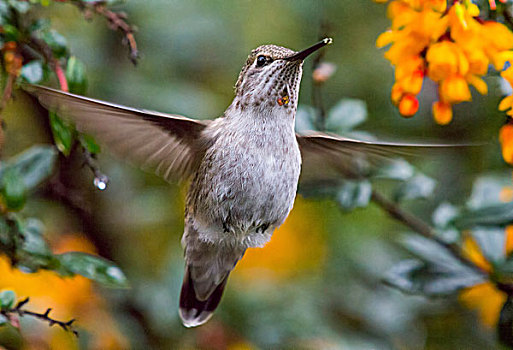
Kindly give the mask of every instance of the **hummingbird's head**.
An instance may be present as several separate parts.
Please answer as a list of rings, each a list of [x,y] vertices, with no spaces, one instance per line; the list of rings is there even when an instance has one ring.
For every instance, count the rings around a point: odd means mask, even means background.
[[[266,45],[260,46],[252,51],[241,71],[235,87],[236,93],[236,108],[244,109],[251,106],[265,108],[278,106],[292,111],[296,109],[300,82],[302,74],[302,67],[304,59],[309,55],[324,46],[332,43],[332,38],[327,38],[314,45],[304,50],[296,52],[290,49],[274,45]]]

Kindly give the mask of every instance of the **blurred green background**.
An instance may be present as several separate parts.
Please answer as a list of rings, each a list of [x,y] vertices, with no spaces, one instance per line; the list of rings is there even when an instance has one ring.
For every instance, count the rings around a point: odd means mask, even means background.
[[[106,298],[106,304],[129,348],[140,349],[223,349],[268,348],[321,349],[490,349],[497,347],[494,330],[481,323],[478,316],[463,306],[457,299],[429,300],[422,297],[405,295],[380,283],[384,272],[407,254],[394,241],[405,229],[372,204],[367,208],[343,213],[334,201],[298,198],[295,208],[283,228],[276,232],[268,247],[248,253],[232,275],[220,307],[211,321],[198,329],[185,329],[179,321],[177,309],[183,266],[181,242],[185,185],[169,185],[162,180],[110,157],[107,150],[99,156],[102,171],[111,178],[107,190],[100,192],[94,187],[91,173],[74,158],[74,170],[67,182],[83,194],[92,212],[85,217],[66,207],[43,198],[32,200],[24,210],[43,219],[49,238],[80,232],[96,245],[99,254],[116,262],[128,276],[133,288],[125,291],[101,289],[99,293]],[[402,119],[388,98],[394,79],[393,69],[375,46],[376,37],[389,26],[385,6],[368,0],[318,1],[295,0],[278,1],[227,0],[221,1],[144,1],[130,0],[118,8],[127,12],[130,22],[137,26],[136,39],[142,56],[136,68],[131,64],[118,34],[108,29],[101,17],[85,22],[75,6],[54,4],[41,10],[67,39],[73,54],[86,63],[89,96],[132,106],[180,114],[196,118],[218,117],[231,102],[234,85],[241,67],[250,51],[259,45],[271,43],[297,49],[305,48],[326,35],[334,38],[334,44],[325,50],[324,60],[336,64],[338,70],[323,87],[323,100],[328,109],[345,96],[365,100],[369,118],[360,128],[387,139],[412,141],[437,140],[444,142],[488,141],[487,147],[429,152],[413,157],[414,164],[439,182],[432,202],[414,201],[407,203],[409,209],[428,221],[435,203],[445,201],[462,205],[469,195],[476,176],[485,171],[507,178],[511,175],[501,160],[496,134],[504,118],[495,110],[501,94],[498,78],[487,78],[491,92],[485,97],[474,95],[474,102],[456,106],[454,122],[446,127],[436,126],[430,115],[431,102],[436,96],[436,86],[424,85],[419,113],[412,119]],[[32,144],[48,140],[39,115],[33,115],[34,102],[20,92],[16,104],[6,112],[6,155],[14,154]],[[306,61],[299,105],[312,105],[312,61]],[[389,184],[379,184],[386,193]]]

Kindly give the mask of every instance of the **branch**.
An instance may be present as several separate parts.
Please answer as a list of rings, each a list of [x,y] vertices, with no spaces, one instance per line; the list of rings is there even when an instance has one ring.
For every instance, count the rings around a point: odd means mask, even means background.
[[[50,327],[54,325],[58,325],[65,331],[73,333],[78,338],[79,334],[74,327],[73,322],[74,324],[75,319],[72,319],[66,322],[55,319],[49,316],[52,309],[48,308],[44,313],[40,313],[28,310],[22,309],[29,301],[28,296],[26,299],[19,301],[15,307],[10,309],[2,310],[1,313],[8,318],[9,314],[16,314],[22,317],[28,315],[48,323]]]
[[[434,241],[446,249],[457,259],[464,264],[472,268],[481,274],[488,275],[488,272],[475,265],[472,261],[462,254],[460,247],[456,244],[446,242],[440,238],[432,227],[419,218],[407,212],[401,208],[395,203],[389,200],[384,196],[375,190],[372,190],[371,200],[387,212],[390,216],[424,237]]]
[[[28,46],[35,50],[42,55],[46,62],[51,68],[54,72],[60,85],[60,89],[68,93],[68,83],[64,72],[58,60],[54,56],[52,50],[48,44],[43,40],[38,38],[34,35],[31,35],[27,43]]]
[[[126,19],[127,17],[125,13],[121,12],[115,12],[108,9],[104,1],[72,1],[72,3],[76,5],[85,12],[86,17],[90,17],[90,13],[95,13],[107,19],[108,22],[111,29],[122,33],[124,37],[124,43],[128,45],[130,60],[135,66],[139,57],[139,53],[134,35],[135,28],[131,25],[127,23]]]
[[[85,163],[93,173],[94,175],[94,184],[98,189],[102,190],[106,189],[107,184],[109,181],[108,177],[100,171],[99,167],[95,158],[95,155],[90,152],[86,147],[82,146],[83,152],[85,159]]]

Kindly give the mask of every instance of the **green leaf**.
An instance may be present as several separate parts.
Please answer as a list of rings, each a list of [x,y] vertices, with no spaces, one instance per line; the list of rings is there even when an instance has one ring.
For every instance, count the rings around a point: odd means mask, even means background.
[[[20,34],[19,29],[14,26],[9,24],[5,24],[2,26],[3,30],[4,40],[5,42],[12,41],[18,41]]]
[[[337,202],[340,206],[346,210],[350,210],[359,207],[366,207],[370,200],[372,192],[372,187],[370,181],[344,181],[342,185],[339,189],[336,198]]]
[[[509,347],[513,347],[513,300],[511,296],[506,300],[503,306],[500,313],[499,320],[497,328],[499,340],[504,344]]]
[[[479,178],[474,182],[470,198],[467,204],[468,208],[477,210],[478,209],[494,205],[504,203],[500,199],[501,190],[505,187],[511,185],[511,177],[509,176],[500,177],[496,176],[484,176]]]
[[[8,0],[8,2],[9,6],[21,14],[24,14],[29,11],[30,7],[30,5],[28,2],[13,0]]]
[[[26,342],[24,341],[19,328],[12,325],[7,318],[7,322],[0,328],[0,348],[4,349],[13,350],[23,350],[26,346]]]
[[[432,221],[437,228],[447,228],[459,214],[459,209],[449,203],[441,203],[435,210],[432,215]]]
[[[5,247],[9,246],[12,240],[12,234],[13,236],[12,230],[12,226],[10,225],[9,224],[4,216],[0,216],[0,244]]]
[[[45,18],[39,18],[41,19],[36,19],[31,25],[29,29],[31,33],[32,32],[37,31],[49,30],[51,26],[51,23],[49,19]]]
[[[28,218],[20,226],[20,231],[23,236],[23,240],[18,252],[19,262],[20,267],[23,267],[25,271],[35,272],[41,268],[50,269],[57,268],[59,263],[54,257],[43,236],[43,224],[38,220],[34,218]]]
[[[59,255],[56,255],[63,267],[74,274],[78,274],[107,286],[118,288],[125,288],[129,287],[128,281],[121,269],[109,261],[103,258],[85,253],[79,252],[70,252]]]
[[[473,273],[469,270],[465,272],[461,271],[458,272],[447,269],[440,265],[429,264],[418,260],[410,259],[399,262],[387,272],[384,278],[385,283],[402,291],[409,294],[421,294],[432,297],[439,297],[454,294],[460,290],[477,284],[483,282],[483,277]]]
[[[48,45],[52,49],[53,53],[56,57],[64,57],[67,53],[67,43],[66,38],[56,31],[52,29],[42,32],[42,38]]]
[[[409,251],[416,256],[429,263],[442,265],[456,270],[462,268],[467,268],[462,263],[451,254],[445,247],[434,241],[414,234],[409,235],[404,235],[399,242]]]
[[[86,150],[92,154],[96,154],[100,153],[101,149],[102,148],[98,145],[93,137],[86,134],[81,134],[79,139],[82,145]]]
[[[7,317],[2,314],[0,314],[0,326],[3,326],[7,324],[8,322],[8,321]]]
[[[506,202],[474,209],[465,209],[455,220],[454,225],[461,229],[467,229],[476,226],[505,226],[513,223],[513,202]]]
[[[53,112],[49,112],[49,116],[51,129],[55,144],[61,153],[62,153],[66,156],[69,156],[72,147],[75,134],[75,129],[69,124],[65,121],[59,117]]]
[[[427,198],[432,194],[436,184],[435,180],[432,179],[422,174],[416,174],[416,175],[404,182],[399,185],[396,189],[394,196],[395,201],[399,201],[405,199],[410,199]]]
[[[22,175],[18,169],[10,167],[3,171],[1,182],[1,193],[5,206],[10,210],[20,210],[24,205],[26,201],[26,195],[27,189],[23,179]]]
[[[87,86],[87,83],[84,64],[80,61],[74,56],[71,56],[68,60],[66,70],[66,78],[68,82],[69,87],[69,91],[76,94],[85,94]]]
[[[350,131],[365,121],[367,117],[367,109],[366,104],[364,101],[356,99],[350,99],[346,98],[341,100],[329,111],[326,123],[326,129],[333,132],[340,134]]]
[[[486,260],[493,264],[499,264],[505,261],[505,233],[503,228],[485,227],[476,227],[472,229],[472,236],[478,245],[480,249]]]
[[[408,293],[421,294],[428,296],[443,296],[452,294],[463,288],[469,287],[482,282],[485,280],[485,276],[476,272],[470,267],[464,264],[457,259],[443,246],[429,239],[414,235],[408,235],[403,238],[402,243],[407,249],[422,260],[413,259],[402,261],[389,270],[385,277],[385,282],[390,285]]]
[[[43,70],[42,61],[36,60],[35,60],[23,66],[21,72],[21,76],[28,82],[32,84],[36,84],[41,82],[43,80],[44,74]]]
[[[7,310],[13,308],[16,301],[16,296],[13,290],[6,290],[1,292],[0,293],[0,306],[2,310]]]
[[[400,158],[396,158],[384,163],[384,165],[378,168],[374,176],[375,178],[379,178],[405,181],[413,177],[415,173],[415,168],[405,160]]]
[[[54,147],[50,146],[34,146],[8,161],[9,165],[6,167],[16,169],[20,175],[27,190],[31,190],[48,177],[52,172],[56,161],[57,153]]]

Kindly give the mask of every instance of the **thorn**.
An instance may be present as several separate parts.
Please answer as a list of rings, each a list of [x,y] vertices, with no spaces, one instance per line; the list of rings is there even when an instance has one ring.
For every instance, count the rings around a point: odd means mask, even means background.
[[[64,324],[67,326],[71,326],[75,321],[75,319],[71,319],[71,320]]]
[[[49,316],[49,312],[50,313],[52,309],[50,308],[48,308],[44,314],[43,316],[46,318],[50,317]]]
[[[24,299],[20,301],[19,301],[15,307],[15,309],[19,310],[22,307],[30,301],[29,297],[28,297]]]

